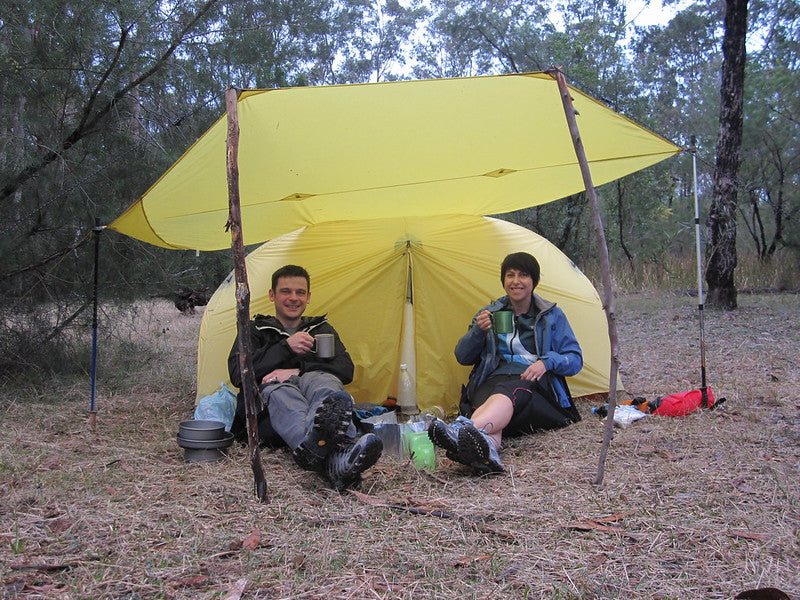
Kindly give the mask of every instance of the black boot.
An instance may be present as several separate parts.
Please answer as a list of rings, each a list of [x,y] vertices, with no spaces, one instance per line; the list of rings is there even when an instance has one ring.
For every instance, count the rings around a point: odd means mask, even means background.
[[[349,441],[347,433],[352,420],[353,399],[348,393],[342,391],[335,393],[324,399],[316,412],[313,423],[305,438],[293,452],[293,456],[297,464],[303,469],[321,472],[326,458],[332,450]]]
[[[383,441],[372,432],[364,435],[349,447],[332,451],[328,456],[325,465],[325,473],[333,488],[340,492],[348,488],[355,487],[361,482],[361,473],[376,463],[383,451]]]
[[[474,474],[479,475],[502,473],[504,469],[493,440],[483,430],[479,430],[470,423],[459,430],[458,437],[458,454],[464,463],[472,467]]]
[[[463,416],[459,416],[450,425],[437,418],[433,420],[428,429],[428,435],[433,444],[445,450],[447,458],[454,461],[469,465],[470,463],[461,458],[459,452],[459,431],[467,425],[472,426],[472,422],[467,418]]]

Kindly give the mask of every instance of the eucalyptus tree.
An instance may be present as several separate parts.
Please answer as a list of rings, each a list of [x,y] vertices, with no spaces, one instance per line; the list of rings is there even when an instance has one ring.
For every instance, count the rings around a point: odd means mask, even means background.
[[[234,0],[80,0],[15,0],[0,6],[0,129],[4,143],[0,148],[0,248],[4,257],[0,302],[19,327],[0,330],[0,355],[20,357],[32,352],[45,339],[59,342],[59,332],[85,313],[92,269],[86,242],[91,240],[94,216],[106,224],[148,187],[222,112],[222,94],[227,87],[266,87],[390,79],[402,76],[398,55],[425,8],[391,0],[257,0],[245,3]],[[177,285],[218,281],[229,270],[225,257],[168,252],[108,234],[101,278],[117,284],[105,292],[137,289],[158,295]],[[54,319],[35,316],[40,300],[60,307]],[[58,365],[60,361],[45,359],[42,364]]]
[[[432,16],[422,41],[417,45],[414,55],[414,74],[421,78],[435,76],[462,76],[513,72],[542,71],[554,66],[562,67],[571,81],[611,103],[619,103],[630,96],[632,81],[626,70],[628,62],[623,46],[626,33],[625,5],[618,0],[572,0],[554,5],[551,1],[497,0],[431,0]]]
[[[0,328],[0,363],[29,367],[34,364],[49,369],[63,366],[74,338],[65,333],[86,314],[91,280],[91,251],[81,249],[91,238],[93,218],[116,214],[131,189],[142,189],[148,169],[162,164],[156,133],[137,98],[150,85],[157,86],[159,95],[170,96],[171,88],[159,84],[159,76],[179,60],[178,51],[190,37],[204,31],[215,18],[216,0],[189,0],[166,2],[123,0],[113,3],[97,1],[14,0],[0,7],[0,121],[4,143],[0,149],[0,249],[4,258],[0,303],[6,316]]]
[[[749,58],[745,95],[746,118],[744,123],[742,165],[739,175],[740,191],[744,197],[739,204],[741,220],[760,259],[768,261],[784,247],[800,255],[800,155],[800,99],[797,93],[800,83],[800,6],[787,0],[768,2],[758,0],[751,3],[752,29],[757,36],[760,46]]]
[[[417,48],[415,74],[419,76],[452,76],[544,70],[552,66],[562,67],[570,82],[626,115],[659,131],[658,122],[649,120],[648,90],[641,90],[633,61],[639,58],[627,50],[627,17],[624,3],[613,0],[600,1],[572,0],[555,4],[551,2],[436,0],[431,3],[434,13],[424,40]],[[632,261],[634,256],[647,253],[654,247],[652,231],[642,227],[663,225],[662,199],[670,199],[672,183],[665,167],[655,174],[642,174],[599,189],[604,204],[610,250]],[[553,203],[503,216],[546,236],[569,254],[588,264],[593,258],[593,238],[589,236],[584,197],[579,194]]]
[[[711,161],[707,158],[700,164],[706,167],[700,173],[701,188],[711,199],[706,225],[708,235],[706,277],[709,289],[709,305],[725,308],[736,308],[736,292],[733,275],[736,264],[736,218],[742,123],[747,0],[728,0],[724,2],[691,5],[677,14],[667,27],[640,30],[636,45],[638,73],[652,103],[651,112],[661,116],[664,130],[673,130],[676,138],[693,144],[701,158],[710,155],[714,143],[715,168],[707,167]],[[689,174],[684,169],[681,179],[686,182]]]
[[[759,257],[766,260],[783,247],[796,247],[798,239],[797,224],[797,136],[798,42],[800,35],[800,7],[791,0],[751,0],[749,8],[747,76],[745,80],[741,165],[734,185],[739,197],[729,216],[734,225],[737,217],[743,228],[737,228],[736,245],[751,243]],[[647,94],[652,127],[683,144],[696,146],[699,166],[699,186],[701,201],[708,207],[713,191],[713,177],[719,122],[723,24],[726,2],[718,1],[687,6],[665,27],[639,28],[634,41],[636,75]],[[673,171],[677,184],[677,197],[686,207],[691,174],[682,160]]]
[[[719,100],[718,93],[721,56],[719,45],[721,10],[719,3],[714,2],[706,4],[693,4],[678,12],[665,26],[636,27],[631,44],[633,74],[642,96],[646,101],[643,115],[648,125],[678,143],[689,147],[693,136],[699,152],[712,155],[716,132],[716,113]]]
[[[353,2],[350,6],[344,3],[345,10],[339,15],[340,35],[330,37],[327,44],[319,48],[325,52],[314,52],[310,55],[316,58],[313,73],[317,71],[317,65],[324,64],[327,68],[327,76],[317,83],[338,83],[390,81],[408,77],[404,56],[410,51],[414,34],[429,15],[429,10],[421,0],[415,0],[401,4],[398,0],[369,0]]]
[[[800,182],[800,121],[796,116],[800,107],[796,91],[800,85],[800,73],[780,64],[767,69],[754,65],[748,74],[748,99],[746,103],[747,117],[744,125],[743,144],[743,159],[738,179],[742,197],[738,206],[746,232],[759,258],[763,261],[770,260],[783,246],[800,250],[800,195],[798,191]]]
[[[680,145],[693,148],[697,156],[700,197],[705,211],[711,182],[719,100],[719,73],[721,62],[719,40],[722,5],[713,3],[688,5],[663,25],[636,27],[629,46],[632,59],[631,68],[638,87],[638,117],[641,122]],[[627,216],[635,219],[635,233],[651,242],[639,251],[654,264],[666,269],[669,261],[660,260],[666,255],[691,255],[694,237],[690,226],[694,219],[692,162],[684,155],[627,178],[623,183],[643,177],[653,178],[653,185],[636,195],[637,205],[645,204],[645,211],[633,210]]]
[[[498,73],[543,70],[549,66],[546,40],[556,30],[549,18],[549,3],[545,1],[526,2],[517,0],[431,0],[432,16],[421,41],[417,44],[414,54],[414,73],[418,78],[467,76]]]
[[[713,183],[712,200],[707,219],[708,236],[706,281],[708,285],[708,306],[726,309],[735,309],[737,305],[737,291],[734,279],[734,273],[737,263],[736,236],[736,212],[738,196],[737,182],[740,163],[743,121],[743,103],[745,64],[746,54],[745,43],[747,27],[747,0],[726,0],[722,48],[723,58],[720,92],[719,130]]]
[[[615,110],[672,139],[652,117],[646,91],[642,89],[636,75],[636,57],[629,49],[627,13],[625,3],[611,0],[604,2],[588,2],[573,0],[560,4],[557,19],[563,25],[548,39],[552,63],[564,66],[575,84]],[[673,164],[655,166],[643,173],[637,173],[598,188],[599,196],[603,206],[609,252],[618,265],[622,259],[635,274],[643,264],[658,263],[658,256],[670,247],[676,235],[669,210],[674,194],[671,172]],[[595,262],[596,257],[593,240],[584,229],[582,242],[576,241],[574,250],[583,260]],[[572,199],[567,199],[568,210]]]
[[[213,85],[225,84],[239,88],[259,88],[375,81],[398,78],[402,70],[401,57],[404,45],[426,11],[419,0],[404,6],[396,0],[257,0],[246,3],[224,0],[216,31],[186,47],[186,54],[192,59],[191,64],[203,73],[186,73],[189,81],[204,77]]]

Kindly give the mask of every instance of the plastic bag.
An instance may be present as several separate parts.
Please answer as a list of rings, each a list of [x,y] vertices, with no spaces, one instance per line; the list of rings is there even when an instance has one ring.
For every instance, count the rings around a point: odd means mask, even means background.
[[[625,428],[636,420],[646,417],[648,415],[631,405],[619,405],[615,407],[614,416],[614,425],[623,428]]]
[[[224,423],[226,432],[230,432],[235,415],[237,395],[222,381],[219,389],[214,393],[201,399],[197,404],[195,408],[194,419],[199,420],[212,420]]]

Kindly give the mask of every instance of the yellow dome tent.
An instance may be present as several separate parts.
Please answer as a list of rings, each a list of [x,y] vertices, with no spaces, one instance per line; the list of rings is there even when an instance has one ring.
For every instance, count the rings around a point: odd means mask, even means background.
[[[306,314],[328,314],[352,356],[356,367],[354,382],[347,388],[358,402],[382,403],[393,394],[401,359],[401,339],[408,278],[411,278],[418,407],[422,409],[436,405],[456,413],[461,385],[467,381],[468,369],[457,364],[452,351],[477,309],[503,293],[499,271],[501,261],[509,252],[528,251],[537,257],[543,270],[537,293],[558,303],[566,312],[584,352],[584,369],[568,382],[574,396],[607,391],[610,353],[606,320],[600,300],[590,281],[550,242],[524,228],[501,220],[467,215],[444,215],[436,217],[321,223],[284,235],[263,245],[248,256],[246,265],[252,297],[251,313],[275,314],[266,294],[273,271],[286,263],[303,264],[311,275],[311,302]],[[198,395],[207,395],[228,379],[227,357],[236,336],[235,282],[232,273],[215,292],[205,310],[201,326],[198,362]]]

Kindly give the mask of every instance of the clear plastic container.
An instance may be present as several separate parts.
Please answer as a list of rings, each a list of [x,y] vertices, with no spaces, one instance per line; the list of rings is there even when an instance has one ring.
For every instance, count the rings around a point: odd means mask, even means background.
[[[416,388],[415,383],[406,363],[400,364],[400,372],[398,381],[397,400],[398,405],[402,413],[408,415],[418,414],[419,412],[416,401]]]
[[[422,410],[422,415],[431,419],[436,418],[443,420],[445,419],[447,413],[443,407],[436,405],[430,406]]]

